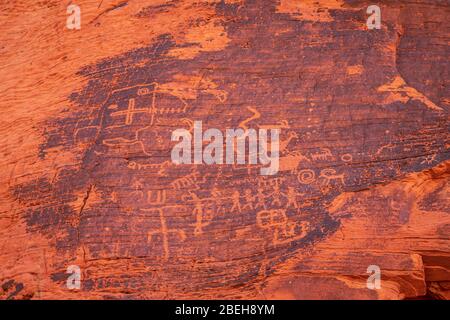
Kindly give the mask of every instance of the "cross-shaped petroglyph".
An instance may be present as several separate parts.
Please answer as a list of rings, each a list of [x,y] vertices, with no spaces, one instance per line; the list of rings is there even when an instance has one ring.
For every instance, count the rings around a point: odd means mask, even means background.
[[[151,98],[151,104],[149,107],[141,108],[136,108],[136,99],[131,97],[128,101],[128,108],[125,110],[115,111],[111,113],[111,117],[125,116],[125,125],[132,125],[135,114],[150,114],[150,119],[149,126],[153,126],[155,122],[155,117],[158,115],[181,114],[186,112],[188,105],[183,98],[167,90],[160,89],[157,83],[152,83],[153,89],[141,85],[137,92],[138,96],[152,95]],[[181,106],[173,107],[160,107],[157,103],[157,94],[164,94],[176,98],[181,104]],[[118,104],[111,104],[107,109],[113,110],[118,109]],[[131,88],[125,88],[113,91],[113,93],[119,92]]]
[[[154,231],[148,232],[147,237],[148,241],[152,241],[153,237],[156,235],[161,235],[164,254],[163,258],[166,262],[169,257],[169,236],[172,234],[176,235],[182,241],[186,240],[186,236],[184,231],[179,229],[169,229],[167,226],[166,220],[164,216],[163,209],[156,209],[159,212],[161,228],[159,231]],[[155,209],[140,209],[143,211],[154,211]]]
[[[133,122],[134,113],[135,114],[149,113],[149,108],[136,109],[135,104],[136,106],[135,100],[134,98],[130,98],[128,102],[128,107],[126,110],[116,111],[111,113],[112,118],[113,117],[118,116],[125,116],[125,124],[130,126]],[[114,104],[109,107],[111,109],[117,108],[117,104]]]

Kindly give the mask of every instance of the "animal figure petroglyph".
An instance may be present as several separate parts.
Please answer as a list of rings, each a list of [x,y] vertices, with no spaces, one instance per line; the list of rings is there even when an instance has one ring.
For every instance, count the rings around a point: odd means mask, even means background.
[[[200,189],[200,188],[199,184],[204,183],[205,183],[206,179],[206,176],[203,176],[200,180],[198,171],[194,169],[195,170],[191,173],[183,177],[174,180],[170,185],[173,188],[177,190],[181,190],[186,188],[190,188],[192,190],[196,190]]]
[[[320,152],[314,153],[311,154],[311,159],[315,161],[322,161],[333,160],[334,158],[330,149],[326,148],[322,148]]]
[[[344,174],[336,174],[336,170],[332,169],[325,169],[323,170],[322,170],[319,176],[319,178],[322,178],[325,186],[329,185],[330,181],[335,180],[341,180],[339,181],[343,184],[341,185],[345,185],[344,176]]]
[[[295,173],[296,172],[298,167],[301,162],[311,162],[311,160],[307,157],[303,155],[300,151],[294,151],[285,156],[279,158],[279,172],[285,171],[289,171],[293,173]]]
[[[279,152],[281,152],[285,151],[290,142],[295,139],[298,139],[298,136],[296,132],[292,131],[291,130],[288,134],[288,135],[287,139],[283,140],[282,139],[279,143]]]
[[[129,162],[127,166],[129,169],[136,170],[150,169],[151,170],[158,170],[157,173],[162,176],[166,175],[166,169],[172,164],[171,161],[167,160],[159,164],[140,164],[136,162],[132,161]]]

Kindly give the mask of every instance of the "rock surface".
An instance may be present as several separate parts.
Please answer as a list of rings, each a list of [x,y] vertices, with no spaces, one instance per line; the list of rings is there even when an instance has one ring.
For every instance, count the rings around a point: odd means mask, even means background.
[[[81,30],[67,30],[65,1],[17,1],[0,4],[0,90],[2,97],[0,127],[0,299],[105,299],[128,298],[165,299],[253,298],[262,299],[359,299],[450,298],[450,218],[449,59],[448,1],[377,1],[382,13],[382,29],[368,30],[366,9],[373,2],[342,0],[107,1],[77,0],[81,10]],[[171,132],[178,128],[190,129],[194,120],[202,120],[204,128],[280,128],[280,172],[273,176],[260,176],[258,165],[176,165],[171,162]],[[69,290],[66,285],[69,265],[78,265],[82,273],[81,290]],[[381,267],[381,289],[367,289],[368,266]]]

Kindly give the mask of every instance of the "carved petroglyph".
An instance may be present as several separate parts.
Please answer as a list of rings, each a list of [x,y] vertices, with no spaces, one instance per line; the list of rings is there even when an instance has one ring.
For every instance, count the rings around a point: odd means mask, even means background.
[[[254,114],[250,117],[246,119],[239,124],[239,127],[243,128],[244,130],[248,130],[248,127],[245,125],[249,122],[253,120],[259,119],[261,116],[261,115],[255,108],[251,107],[248,106],[247,109]]]
[[[351,154],[347,153],[348,154],[344,154],[341,156],[341,160],[344,162],[351,162],[353,160],[353,156]]]
[[[166,190],[150,190],[148,191],[147,192],[147,202],[152,205],[162,205],[166,203],[167,196],[166,194]]]
[[[297,202],[297,193],[294,187],[288,187],[288,190],[286,195],[287,201],[286,208],[288,208],[291,206],[296,209],[300,208]]]
[[[202,202],[207,202],[211,200],[210,198],[202,198],[204,199],[199,198],[197,194],[192,191],[188,191],[188,194],[181,196],[184,202],[192,204],[194,207],[192,212],[195,216],[196,221],[194,231],[194,236],[200,236],[203,232],[203,228],[209,225],[211,221],[212,217],[211,211],[208,216],[205,216],[206,211],[205,210],[205,204]]]
[[[331,150],[328,148],[322,148],[320,152],[312,153],[311,155],[311,159],[315,161],[321,161],[334,160],[334,156],[332,154]]]
[[[337,180],[338,180],[343,184],[341,185],[345,185],[344,176],[344,174],[336,174],[336,170],[332,169],[324,169],[320,172],[319,179],[321,178],[323,179],[323,183],[325,186],[329,185],[330,181]]]
[[[254,209],[254,202],[256,198],[253,194],[252,190],[250,189],[246,189],[244,192],[244,198],[246,202],[243,206],[242,209],[243,210],[247,209],[252,210]]]
[[[273,186],[273,191],[271,194],[272,200],[271,205],[273,206],[278,205],[276,206],[281,206],[281,198],[284,194],[281,192],[280,187],[278,183],[275,183]]]
[[[390,143],[386,145],[384,145],[378,148],[375,154],[376,156],[380,155],[383,151],[387,149],[391,149],[395,148],[395,145],[394,145]]]
[[[143,169],[152,170],[156,170],[158,174],[162,176],[166,174],[166,169],[173,164],[168,160],[162,163],[158,164],[140,164],[134,161],[130,161],[127,166],[127,168],[134,170],[145,170]]]
[[[174,181],[170,183],[170,186],[175,189],[178,190],[189,188],[192,190],[197,190],[200,188],[199,184],[204,183],[205,183],[206,179],[206,176],[202,176],[202,178],[199,177],[199,175],[198,171],[194,168],[192,172],[192,173],[189,174],[180,178],[175,179]]]
[[[248,123],[254,120],[260,119],[261,118],[261,114],[255,108],[248,106],[247,108],[253,115],[240,122],[239,127],[245,129],[243,130],[248,130],[247,123]],[[287,120],[282,120],[275,124],[267,124],[265,125],[257,124],[258,129],[264,129],[268,130],[273,129],[287,129],[291,128]]]
[[[297,240],[302,239],[306,235],[309,230],[309,222],[304,221],[298,224],[297,222],[289,221],[289,220],[284,209],[274,209],[270,210],[263,210],[258,212],[256,218],[257,222],[257,226],[264,230],[273,231],[272,244],[276,245],[285,244]]]
[[[291,128],[287,120],[280,120],[279,122],[275,124],[259,125],[257,126],[261,129],[287,129]]]
[[[420,163],[423,164],[429,164],[433,163],[436,159],[436,154],[432,154],[434,155],[429,155],[425,157],[425,159]]]
[[[142,179],[135,179],[132,183],[131,185],[133,189],[132,194],[133,195],[134,195],[140,199],[143,199],[144,197],[144,184]]]
[[[128,104],[128,108],[125,110],[113,112],[111,113],[111,117],[124,116],[125,116],[125,125],[131,125],[133,122],[133,118],[135,114],[149,113],[149,109],[147,108],[140,109],[136,109],[136,105],[135,100],[134,98],[130,98]],[[110,109],[114,110],[118,108],[117,104],[112,104],[114,105],[110,105],[108,109]]]
[[[302,153],[298,151],[294,151],[285,156],[281,157],[280,156],[279,165],[279,170],[280,172],[284,171],[288,171],[292,173],[295,173],[300,163],[305,162],[311,162],[311,161],[308,157],[303,155]]]
[[[298,182],[302,184],[310,184],[315,181],[315,173],[313,170],[309,169],[302,169],[297,175]]]
[[[130,148],[135,151],[139,150],[148,156],[152,156],[152,152],[157,152],[158,148],[155,149],[155,143],[160,148],[164,147],[164,133],[161,137],[161,130],[154,128],[159,120],[173,120],[174,116],[182,115],[186,114],[189,106],[183,97],[174,93],[169,90],[162,89],[158,83],[154,82],[152,83],[128,87],[112,91],[105,102],[106,107],[100,117],[100,125],[108,136],[102,140],[102,144],[112,148]],[[80,136],[79,130],[87,130],[84,128],[78,128],[75,132],[76,137]],[[121,98],[126,94],[128,94],[126,99]],[[94,128],[91,124],[89,127]]]
[[[151,211],[158,210],[160,219],[161,229],[157,231],[148,232],[147,237],[148,241],[150,242],[154,241],[154,236],[160,235],[162,239],[163,252],[164,252],[163,258],[166,262],[168,260],[170,252],[169,251],[170,246],[169,245],[169,239],[171,234],[175,235],[180,241],[184,241],[186,238],[185,231],[178,229],[169,229],[167,225],[166,220],[164,216],[163,209],[140,209],[146,211]]]
[[[279,151],[281,152],[285,151],[287,147],[293,139],[298,139],[298,135],[297,133],[293,131],[290,131],[289,130],[287,139],[283,140],[280,141],[279,146]]]
[[[234,191],[231,198],[232,202],[231,212],[236,211],[241,212],[242,208],[241,210],[240,198],[240,194],[238,190]]]

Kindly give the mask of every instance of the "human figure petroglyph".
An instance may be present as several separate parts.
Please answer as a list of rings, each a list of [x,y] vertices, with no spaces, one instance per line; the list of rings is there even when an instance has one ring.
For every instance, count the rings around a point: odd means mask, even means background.
[[[195,193],[191,192],[189,193],[192,198],[194,202],[194,208],[193,212],[196,217],[196,222],[194,231],[194,235],[196,236],[201,235],[203,231],[202,229],[204,225],[203,222],[203,205],[199,198]]]
[[[322,178],[323,180],[324,185],[327,186],[329,185],[330,181],[335,180],[341,180],[339,181],[343,184],[341,185],[345,185],[344,176],[344,174],[336,174],[336,170],[332,169],[323,169],[320,173],[319,178]]]
[[[194,192],[191,189],[188,193],[182,196],[182,200],[188,203],[190,203],[194,206],[193,213],[196,219],[194,231],[194,235],[197,236],[201,235],[203,232],[203,228],[209,225],[211,220],[213,217],[214,211],[211,205],[215,200],[212,198],[201,198]]]
[[[244,193],[244,198],[246,202],[241,209],[244,210],[247,208],[251,210],[253,210],[253,202],[255,201],[255,197],[251,189],[246,189]]]
[[[281,198],[284,194],[281,191],[280,187],[278,183],[275,183],[273,186],[273,191],[271,195],[272,199],[272,200],[271,204],[274,205],[281,206]]]
[[[224,203],[223,202],[223,197],[222,193],[217,187],[213,187],[212,192],[211,190],[211,195],[214,200],[216,204],[216,212],[219,213],[220,213],[223,208]]]
[[[163,257],[166,262],[169,257],[169,235],[173,234],[177,235],[180,240],[183,241],[187,238],[184,231],[179,229],[169,229],[167,226],[166,220],[163,213],[163,209],[157,209],[159,213],[160,219],[161,229],[158,231],[154,231],[148,232],[147,237],[148,241],[152,242],[155,235],[161,235],[162,239],[163,249],[164,255]],[[156,209],[140,209],[146,211],[153,211]]]
[[[290,207],[291,205],[296,209],[300,208],[299,207],[297,201],[297,192],[296,192],[295,188],[290,186],[289,188],[288,186],[288,192],[287,190],[286,196],[287,200],[286,209]]]
[[[239,191],[235,190],[237,191],[234,191],[231,198],[232,200],[232,206],[230,211],[232,212],[237,209],[239,213],[240,212],[241,212],[240,195]]]
[[[257,201],[255,205],[255,209],[262,207],[264,210],[267,209],[265,201],[266,197],[266,195],[264,193],[262,188],[258,188],[257,194],[256,197]]]
[[[143,182],[140,178],[139,180],[134,180],[131,186],[132,186],[133,189],[132,194],[137,196],[138,198],[142,199],[144,198],[144,194],[143,189],[144,189]]]

